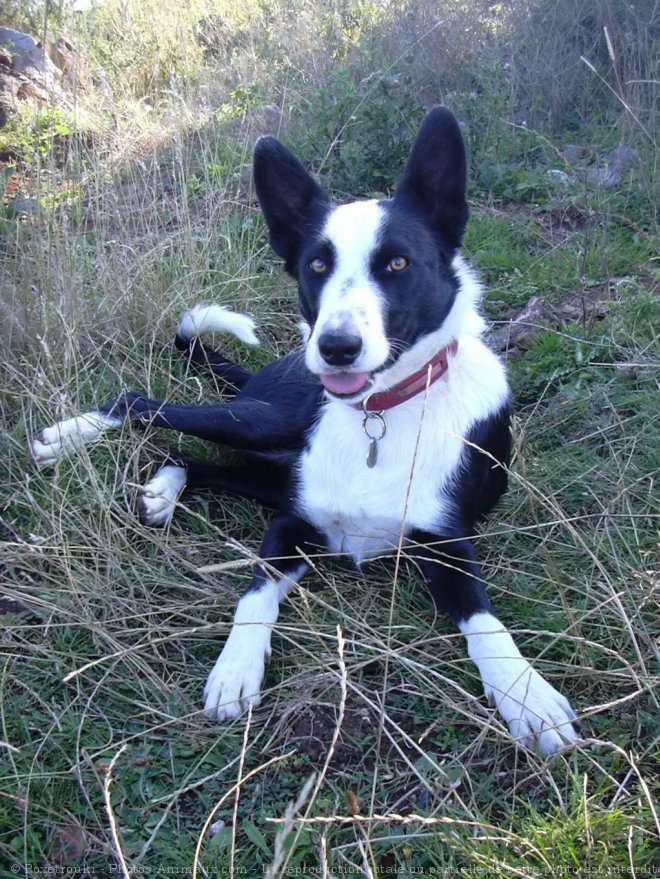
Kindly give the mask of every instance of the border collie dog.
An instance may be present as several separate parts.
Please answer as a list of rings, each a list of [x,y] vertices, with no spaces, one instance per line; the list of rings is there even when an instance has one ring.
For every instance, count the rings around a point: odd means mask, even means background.
[[[481,339],[485,325],[478,311],[480,286],[459,252],[468,217],[465,151],[458,123],[448,110],[437,106],[424,119],[394,197],[335,205],[293,154],[272,136],[261,137],[254,148],[254,182],[273,248],[298,284],[305,349],[277,360],[254,374],[201,344],[198,337],[208,331],[229,331],[245,342],[257,344],[252,319],[215,305],[198,306],[182,316],[175,342],[191,361],[227,379],[233,395],[221,403],[197,406],[171,404],[125,393],[105,406],[47,428],[33,443],[32,455],[39,464],[54,462],[66,448],[87,442],[126,419],[171,429],[243,450],[245,462],[227,467],[190,461],[167,461],[143,489],[140,513],[145,524],[166,525],[184,488],[209,488],[236,493],[278,509],[259,550],[262,561],[238,603],[231,632],[205,686],[205,713],[218,721],[235,718],[251,704],[257,705],[280,603],[309,568],[308,558],[320,551],[344,554],[356,562],[399,551],[415,559],[437,605],[449,614],[466,639],[468,653],[480,672],[485,692],[518,742],[549,754],[579,740],[574,713],[568,701],[524,659],[490,603],[471,540],[477,520],[491,508],[506,488],[510,443],[510,394],[503,364]]]

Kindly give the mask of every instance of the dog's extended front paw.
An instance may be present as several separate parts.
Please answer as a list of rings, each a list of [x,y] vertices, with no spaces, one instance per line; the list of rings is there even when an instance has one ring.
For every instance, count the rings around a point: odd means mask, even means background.
[[[267,636],[262,626],[246,626],[233,629],[223,650],[210,673],[204,692],[204,713],[207,718],[221,722],[238,717],[242,713],[251,705],[256,706],[260,701],[260,690],[265,672],[265,660],[270,654],[270,635],[267,629]],[[263,640],[267,637],[267,643]]]
[[[204,714],[211,720],[231,720],[246,711],[250,705],[258,705],[261,700],[261,683],[264,678],[266,663],[266,652],[251,650],[238,650],[228,641],[212,669],[204,690]]]
[[[31,448],[32,458],[39,467],[55,463],[66,452],[95,440],[108,429],[120,426],[123,419],[115,416],[105,414],[98,411],[91,411],[82,415],[64,420],[42,430],[38,436],[32,441]]]
[[[537,746],[542,753],[548,755],[553,754],[580,741],[576,716],[568,700],[550,684],[523,659],[499,660],[484,675],[484,690],[490,702],[496,705],[500,714],[506,722],[513,737],[518,743],[530,748]]]
[[[469,655],[478,667],[486,695],[506,722],[513,737],[520,744],[529,748],[536,746],[542,753],[550,755],[580,741],[575,713],[567,699],[542,677],[520,653],[511,636],[499,619],[487,612],[480,612],[471,616],[461,624],[461,630],[467,639]]]
[[[147,526],[165,527],[171,521],[178,500],[186,485],[186,468],[177,465],[169,464],[160,468],[154,477],[142,487],[138,504],[140,521]]]

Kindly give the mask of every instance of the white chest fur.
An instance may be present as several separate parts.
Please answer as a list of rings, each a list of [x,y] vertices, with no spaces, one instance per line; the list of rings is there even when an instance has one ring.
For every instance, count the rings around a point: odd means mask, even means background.
[[[427,397],[422,393],[385,413],[387,433],[378,443],[377,464],[371,469],[366,464],[369,441],[362,428],[363,412],[335,400],[326,405],[300,465],[302,515],[325,534],[330,551],[350,554],[357,562],[374,555],[395,551],[403,535],[415,528],[439,532],[450,513],[447,486],[458,473],[466,435],[477,421],[496,411],[506,399],[507,387],[503,369],[496,357],[477,338],[467,337],[460,340],[459,349],[446,375],[429,388]]]

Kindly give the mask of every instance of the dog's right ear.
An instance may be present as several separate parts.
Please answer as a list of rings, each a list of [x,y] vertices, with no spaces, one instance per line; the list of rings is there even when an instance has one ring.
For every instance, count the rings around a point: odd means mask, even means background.
[[[256,144],[254,154],[254,183],[258,199],[270,232],[270,243],[274,251],[284,259],[287,271],[295,274],[295,262],[303,241],[316,228],[320,228],[327,213],[330,202],[326,193],[307,171],[299,160],[273,136],[261,136]]]

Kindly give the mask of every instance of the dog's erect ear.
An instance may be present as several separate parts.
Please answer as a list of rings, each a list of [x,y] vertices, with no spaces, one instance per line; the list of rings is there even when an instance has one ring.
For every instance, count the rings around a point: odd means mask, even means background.
[[[262,136],[256,143],[254,155],[254,182],[258,199],[270,232],[270,243],[275,252],[285,260],[287,270],[293,273],[296,256],[304,239],[316,227],[321,226],[329,205],[328,196],[295,156],[273,136]]]
[[[465,149],[461,132],[456,118],[446,107],[438,106],[429,111],[422,123],[395,195],[395,202],[423,211],[441,237],[441,243],[446,243],[452,251],[460,246],[468,218],[466,195],[467,178]]]

